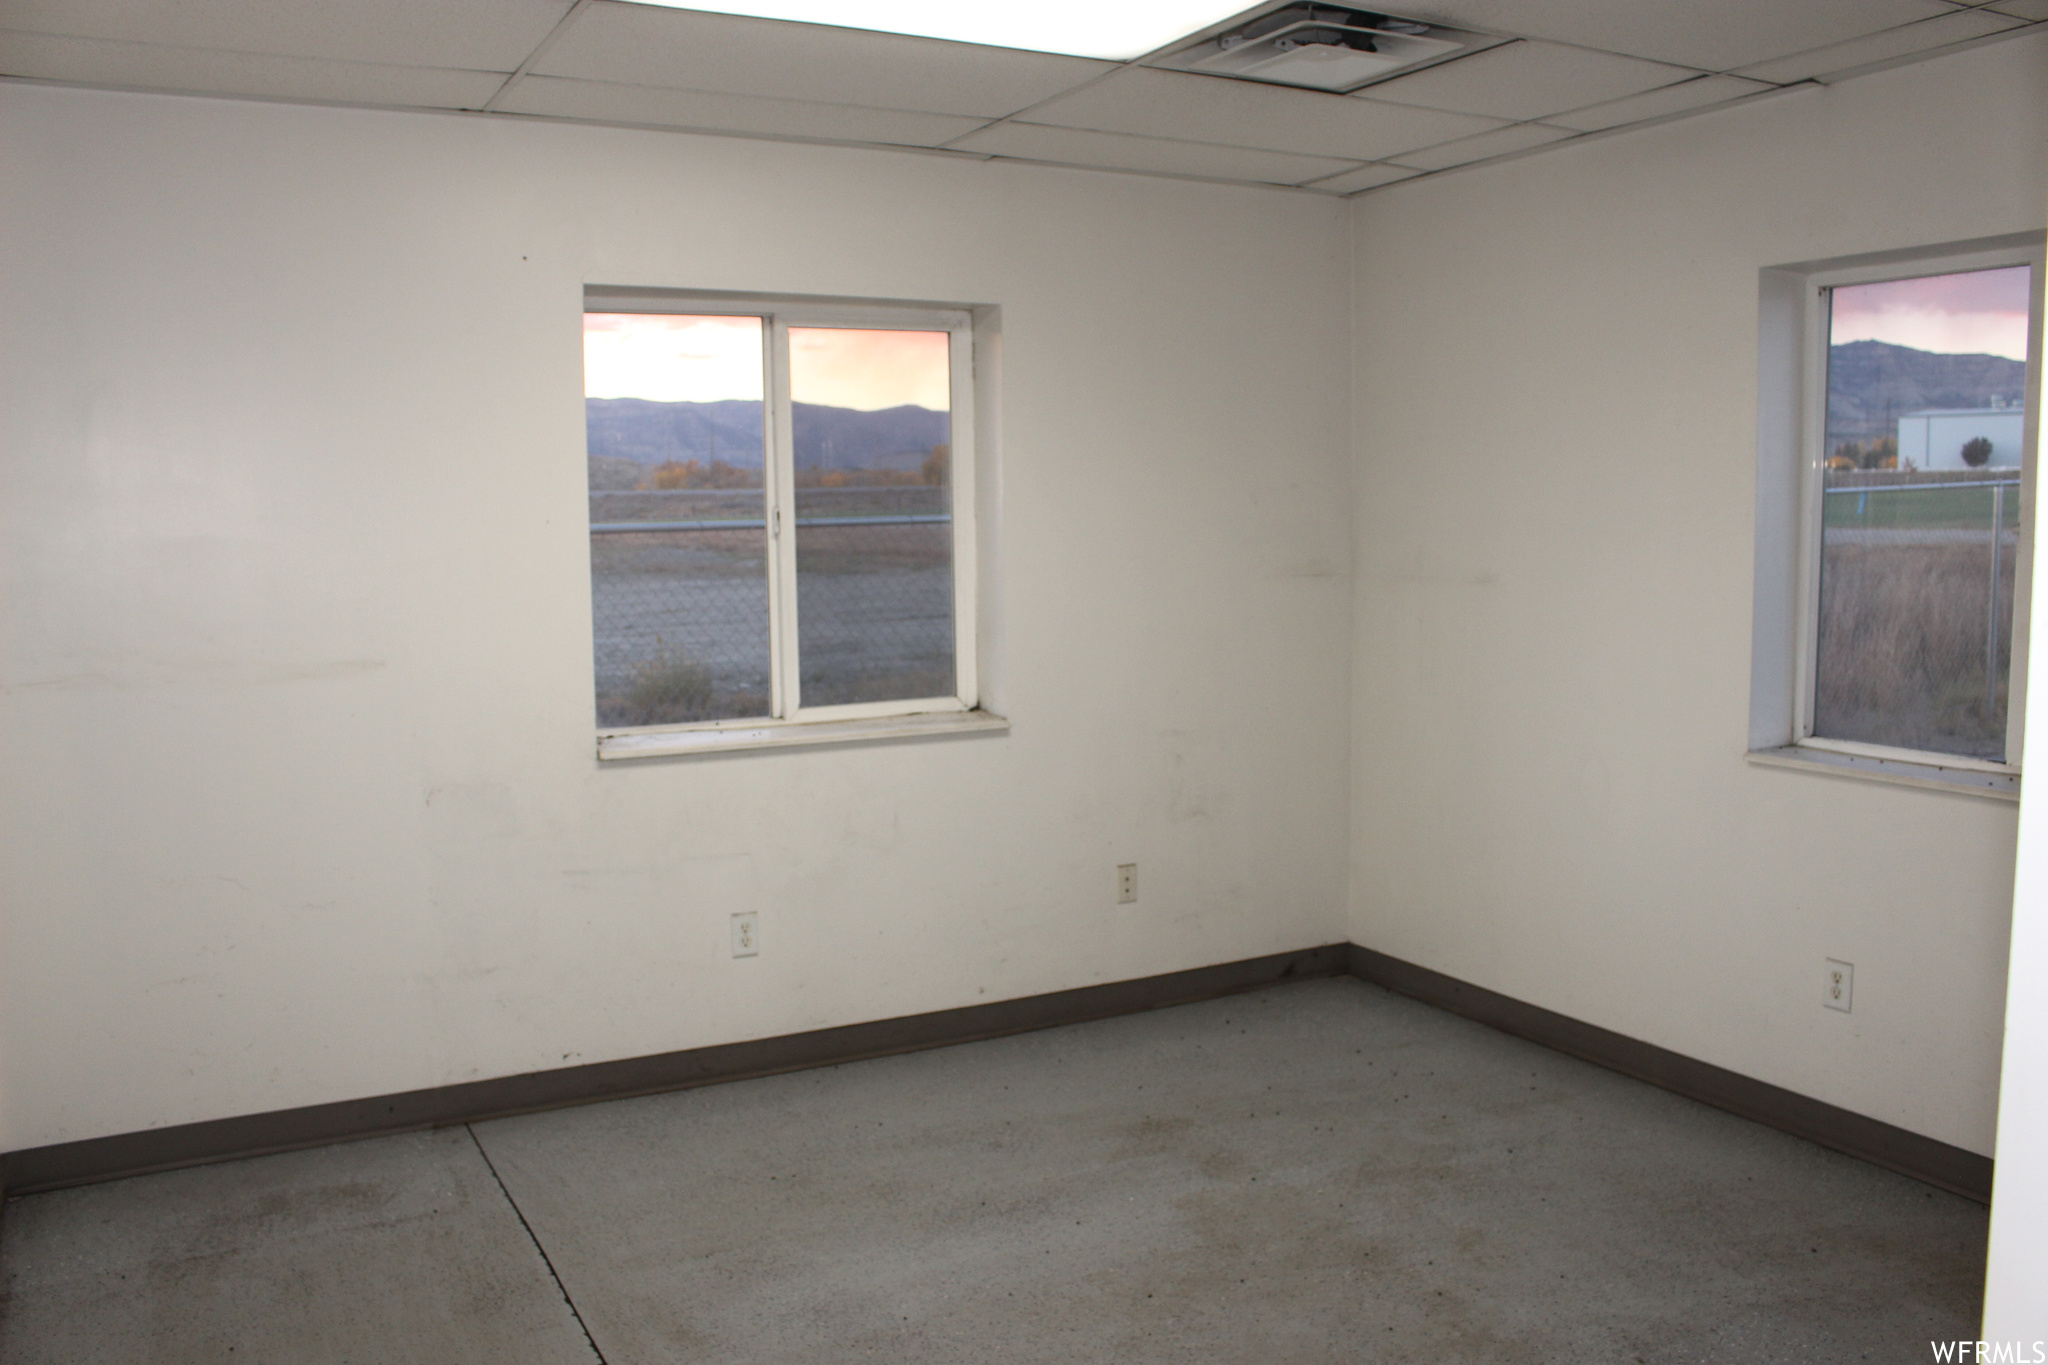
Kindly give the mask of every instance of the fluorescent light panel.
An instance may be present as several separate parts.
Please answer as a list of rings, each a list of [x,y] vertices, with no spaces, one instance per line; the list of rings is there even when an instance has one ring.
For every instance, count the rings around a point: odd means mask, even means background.
[[[727,0],[723,3],[700,0],[634,0],[669,7],[841,27],[1108,60],[1133,59],[1243,12],[1244,0],[1125,0],[1109,5],[1087,0]]]

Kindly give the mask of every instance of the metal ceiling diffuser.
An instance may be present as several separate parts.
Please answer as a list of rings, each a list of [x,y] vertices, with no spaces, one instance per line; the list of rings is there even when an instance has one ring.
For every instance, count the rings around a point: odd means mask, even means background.
[[[1267,14],[1243,28],[1198,45],[1176,56],[1168,64],[1187,70],[1337,92],[1347,92],[1395,72],[1460,52],[1464,44],[1437,36],[1432,26],[1373,13],[1311,5],[1295,5]]]

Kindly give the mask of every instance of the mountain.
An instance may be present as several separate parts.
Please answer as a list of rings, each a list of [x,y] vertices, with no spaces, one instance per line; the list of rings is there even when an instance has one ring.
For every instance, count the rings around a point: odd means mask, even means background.
[[[749,400],[727,400],[702,403],[586,398],[587,451],[593,461],[623,459],[645,466],[695,459],[707,464],[714,458],[735,466],[758,468],[762,462],[762,403]],[[916,469],[933,446],[949,440],[950,414],[909,405],[871,411],[796,402],[793,406],[796,464],[799,469]]]
[[[706,464],[715,458],[736,466],[759,467],[762,462],[762,403],[746,400],[671,403],[632,398],[586,398],[587,451],[591,458],[620,457],[648,467],[672,460],[698,459]]]
[[[937,444],[949,441],[950,415],[910,404],[869,412],[823,405],[793,403],[795,465],[799,469],[915,469]]]
[[[2025,362],[1987,354],[1936,353],[1875,341],[1859,341],[1831,347],[1828,383],[1828,447],[1845,440],[1864,441],[1893,434],[1896,417],[1929,408],[1981,408],[1994,406],[1994,398],[2015,406],[2025,400]]]

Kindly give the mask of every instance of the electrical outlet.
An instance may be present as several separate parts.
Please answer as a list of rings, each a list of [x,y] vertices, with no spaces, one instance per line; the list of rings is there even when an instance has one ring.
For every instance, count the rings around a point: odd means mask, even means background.
[[[1135,864],[1124,864],[1117,867],[1117,903],[1122,904],[1135,903],[1137,899],[1137,868]]]
[[[1853,1000],[1853,964],[1834,959],[1826,959],[1827,976],[1824,1003],[1826,1007],[1846,1013],[1851,1012]]]
[[[756,956],[760,952],[759,925],[759,912],[744,912],[731,915],[732,956],[736,958]]]

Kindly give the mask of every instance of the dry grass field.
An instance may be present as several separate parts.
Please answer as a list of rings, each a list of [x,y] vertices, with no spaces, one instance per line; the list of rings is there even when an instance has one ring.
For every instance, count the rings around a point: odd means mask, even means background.
[[[1991,610],[1991,548],[1986,531],[1895,531],[1831,532],[1824,547],[1816,671],[1815,735],[1995,759],[2002,759],[2017,539],[2010,530],[2001,537],[1994,681],[1987,685],[1987,642]]]

